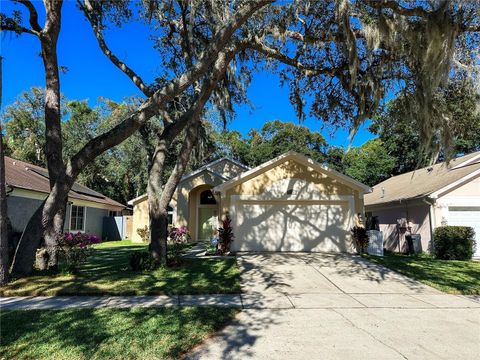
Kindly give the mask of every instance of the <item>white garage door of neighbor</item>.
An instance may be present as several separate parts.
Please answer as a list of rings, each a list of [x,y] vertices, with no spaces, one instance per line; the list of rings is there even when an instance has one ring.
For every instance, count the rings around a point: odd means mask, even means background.
[[[314,204],[306,202],[259,202],[250,201],[235,203],[235,213],[233,221],[235,240],[232,247],[237,251],[326,251],[331,252],[348,251],[350,247],[349,232],[351,215],[348,202],[332,204]]]
[[[448,222],[447,220],[448,225],[461,226],[469,226],[473,228],[476,234],[476,240],[477,246],[476,251],[474,255],[476,257],[480,257],[480,207],[449,207]]]

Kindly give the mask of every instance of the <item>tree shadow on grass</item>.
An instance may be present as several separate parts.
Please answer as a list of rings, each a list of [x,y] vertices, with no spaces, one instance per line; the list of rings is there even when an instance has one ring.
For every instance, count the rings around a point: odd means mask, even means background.
[[[394,254],[387,254],[382,258],[376,258],[368,257],[368,259],[376,263],[387,267],[404,275],[436,287],[444,291],[453,293],[476,294],[480,294],[480,265],[474,262],[460,261],[449,261],[434,259],[429,257],[417,256],[406,256]]]
[[[153,271],[132,271],[129,267],[129,255],[138,250],[138,247],[127,247],[118,247],[97,249],[95,253],[82,267],[79,273],[74,275],[53,274],[39,274],[29,277],[17,279],[1,289],[0,293],[4,296],[49,295],[144,295],[177,294],[219,293],[238,293],[240,289],[240,276],[235,259],[185,259],[182,266],[171,268],[160,268]]]
[[[70,359],[169,358],[177,358],[213,332],[219,329],[236,314],[236,310],[225,308],[192,308],[109,309],[4,311],[0,316],[2,324],[1,333],[2,352],[1,357],[6,358],[66,358]]]

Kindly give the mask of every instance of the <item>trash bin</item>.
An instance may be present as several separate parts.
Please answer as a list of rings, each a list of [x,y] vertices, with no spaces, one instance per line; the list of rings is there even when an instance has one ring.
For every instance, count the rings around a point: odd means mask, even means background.
[[[408,246],[408,250],[410,255],[420,253],[422,252],[421,238],[421,234],[409,234],[411,235],[406,235],[406,239]]]

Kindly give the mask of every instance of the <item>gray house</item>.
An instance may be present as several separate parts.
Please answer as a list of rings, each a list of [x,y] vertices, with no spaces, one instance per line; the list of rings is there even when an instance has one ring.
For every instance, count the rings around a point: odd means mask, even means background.
[[[22,232],[30,218],[49,194],[50,189],[48,173],[46,169],[5,156],[5,168],[7,195],[8,215],[14,232]],[[107,235],[112,230],[106,228],[116,223],[115,219],[120,215],[125,206],[99,193],[79,184],[75,183],[69,194],[66,217],[64,227],[64,232],[83,232],[96,235],[103,238],[107,237],[111,240],[119,240]]]

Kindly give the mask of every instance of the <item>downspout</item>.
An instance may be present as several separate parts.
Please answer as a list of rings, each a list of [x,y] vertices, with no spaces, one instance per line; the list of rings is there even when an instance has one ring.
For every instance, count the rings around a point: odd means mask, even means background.
[[[433,234],[434,226],[436,223],[434,208],[434,207],[436,200],[435,198],[430,198],[429,196],[425,196],[422,200],[425,204],[429,205],[429,219],[430,239],[430,252],[433,252],[434,246],[434,238]]]

